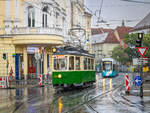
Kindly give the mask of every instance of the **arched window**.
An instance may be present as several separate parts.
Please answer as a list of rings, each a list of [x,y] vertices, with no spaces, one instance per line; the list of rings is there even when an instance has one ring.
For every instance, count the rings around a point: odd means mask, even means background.
[[[35,12],[33,7],[31,6],[29,6],[28,9],[28,27],[35,27]]]
[[[42,12],[43,10],[42,21],[42,25],[43,27],[47,27],[47,16],[48,10],[48,6],[44,6]]]

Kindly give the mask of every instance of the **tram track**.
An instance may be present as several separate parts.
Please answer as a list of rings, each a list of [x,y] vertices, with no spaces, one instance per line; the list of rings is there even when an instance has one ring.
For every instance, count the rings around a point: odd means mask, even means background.
[[[96,87],[96,84],[93,84],[95,85],[91,87],[93,88],[90,87],[91,90],[89,90],[89,87],[84,89],[81,89],[77,92],[81,92],[83,94],[79,95],[83,97],[81,98],[85,98],[83,103],[77,105],[76,108],[73,107],[67,111],[61,112],[64,113],[71,113],[69,112],[74,111],[79,107],[85,105],[96,98],[100,97],[110,92],[111,91],[106,91],[106,92],[99,95],[93,98],[90,98],[89,100],[89,95],[96,91],[97,90],[101,90],[102,88],[103,87],[94,88],[92,87]],[[58,100],[59,99],[64,97],[65,96],[71,95],[71,97],[73,93],[71,92],[73,91],[59,91],[59,89],[57,93],[56,91],[54,95],[56,96],[56,97],[47,103],[49,107],[48,109],[48,113],[56,113],[56,111],[55,111],[57,107],[56,104]],[[45,96],[46,95],[41,95],[43,96],[36,96],[35,98],[35,96],[28,98],[26,103],[30,104],[33,101],[39,100],[41,98]],[[12,113],[15,113],[20,112],[22,111],[18,111],[22,108],[23,108],[24,104],[24,102],[21,103],[17,105],[19,106],[16,106],[16,107],[13,111]],[[105,87],[109,86],[109,82],[105,84]],[[102,84],[102,81],[98,81],[98,84]],[[89,107],[89,108],[94,110],[90,104]],[[45,93],[48,95],[51,93]],[[99,112],[94,111],[97,113]],[[42,103],[41,101],[40,104]],[[44,104],[46,104],[45,102]]]
[[[116,90],[116,88],[115,88],[111,90],[109,90],[105,92],[90,99],[88,99],[88,96],[83,98],[85,98],[85,101],[79,105],[65,112],[62,113],[69,113],[73,111],[75,111],[80,107],[84,105],[86,105],[93,111],[97,113],[100,113],[94,109],[89,103],[90,102],[98,98],[101,98],[105,95],[114,90]],[[121,86],[119,85],[117,88],[118,88]]]
[[[29,96],[25,96],[23,97],[28,99],[22,100],[17,100],[18,102],[19,103],[21,103],[17,105],[11,113],[16,113],[20,108],[21,110],[21,108],[24,104],[24,102],[27,102],[29,104],[33,101],[35,101],[45,96],[46,95],[40,96],[37,95],[37,96],[34,95],[33,97],[31,94],[30,98],[26,98]],[[54,95],[56,96],[55,99],[52,100],[52,102],[48,102],[53,104],[48,105],[53,107],[49,107],[49,113],[56,113],[50,110],[54,110],[53,102],[54,104],[57,100],[65,95],[69,94],[68,93],[60,91],[60,89],[57,90],[56,88],[56,91]],[[13,96],[13,99],[17,97],[18,96]],[[15,100],[14,104],[16,104],[17,103]],[[49,94],[51,93],[47,93],[47,95]],[[9,98],[11,97],[6,97]],[[9,102],[9,99],[8,100]]]
[[[102,97],[108,93],[114,90],[116,89],[114,89],[106,91],[105,92],[98,95],[94,97],[89,99],[89,95],[97,90],[100,90],[104,87],[99,87],[97,88],[87,92],[87,94],[83,95],[84,102],[83,102],[79,104],[74,107],[73,107],[67,111],[63,112],[64,113],[69,113],[75,111],[81,107],[82,106],[86,105],[93,111],[97,113],[99,112],[97,111],[89,104],[88,103],[99,97]],[[109,86],[109,83],[107,83],[106,82],[105,87]],[[119,85],[119,87],[120,87],[120,86]]]
[[[116,106],[120,105],[119,106],[124,109],[125,108],[135,108],[135,107],[139,109],[144,109],[144,106],[140,104],[135,103],[131,101],[126,98],[124,93],[122,93],[122,92],[124,85],[123,84],[119,85],[116,89],[115,87],[113,90],[108,91],[103,94],[105,94],[109,95],[109,96],[112,101],[111,103],[116,105]],[[99,112],[90,105],[89,102],[86,104],[90,110],[96,113],[101,113]],[[131,110],[133,109],[128,110],[130,109],[126,110],[129,112],[127,113],[135,113],[133,112],[137,113],[134,111]],[[103,98],[102,94],[100,97],[101,98]],[[121,98],[118,98],[119,97]]]
[[[120,104],[124,106],[134,107],[138,108],[142,108],[140,109],[144,108],[144,106],[140,104],[135,103],[131,101],[125,97],[125,93],[122,92],[123,88],[124,87],[126,86],[121,86],[123,87],[119,87],[121,88],[117,90],[121,90],[116,93],[114,92],[115,93],[110,95],[110,96],[112,100],[118,104]],[[119,98],[116,99],[115,97],[120,97],[120,100],[117,99]],[[125,90],[124,89],[124,91],[125,91]]]
[[[125,99],[125,95],[121,92],[123,90],[124,84],[125,83],[121,84],[117,87],[111,90],[107,91],[101,95],[97,96],[95,99],[97,98],[97,97],[102,98],[104,97],[102,96],[106,94],[109,95],[110,99],[113,100],[112,104],[116,104],[117,106],[120,105],[121,105],[122,109],[123,107],[127,108],[125,107],[131,107],[131,108],[135,107],[139,109],[141,109],[145,106],[137,105],[137,104],[132,102],[126,98]],[[94,106],[93,108],[89,103],[89,102],[95,100],[93,99],[92,99],[88,101],[86,105],[87,105],[88,108],[92,111],[96,113],[101,113],[95,109],[94,110]],[[119,97],[122,99],[117,98]],[[131,110],[132,111],[127,111],[129,112],[133,111]],[[135,111],[131,112],[133,113]],[[88,100],[88,97],[87,98]]]
[[[85,93],[89,92],[89,89],[90,91],[93,92],[93,90],[95,90],[96,85],[95,84],[93,85],[92,83],[90,86],[89,85],[85,86],[84,87],[78,90],[78,92],[81,92],[82,94],[79,94],[79,96],[82,96],[83,97],[85,96]],[[54,111],[54,110],[56,110],[56,107],[55,106],[53,107],[53,112],[48,112],[48,113],[56,113],[56,111]],[[98,84],[101,84],[102,83],[102,81],[98,81]],[[58,99],[54,100],[54,102],[57,101],[59,98]],[[102,79],[102,78],[99,78],[99,79]],[[69,95],[66,95],[69,96]],[[91,88],[92,88],[92,89]],[[91,90],[90,90],[91,89]],[[82,91],[83,91],[83,92]],[[65,96],[65,95],[64,96]],[[61,98],[61,97],[60,98]]]
[[[58,99],[66,95],[68,95],[72,92],[68,91],[64,91],[60,89],[57,90],[57,88],[54,94],[56,96],[53,100],[48,102],[49,106],[49,108],[48,113],[57,113],[54,111],[55,109],[54,105],[56,104],[54,104],[57,100],[58,102]],[[30,98],[27,98],[27,101],[22,100],[18,100],[18,103],[21,103],[17,105],[11,113],[14,113],[19,112],[20,113],[20,111],[19,110],[24,106],[25,102],[29,104],[33,102],[34,101],[38,100],[44,97],[45,95],[40,96],[38,95],[36,96],[30,96]],[[49,92],[50,93],[45,93],[48,95],[51,93]],[[19,102],[22,101],[24,102]],[[44,104],[46,104],[45,102]]]
[[[87,96],[87,103],[86,104],[90,110],[96,113],[99,113],[99,111],[98,111],[91,106],[89,102],[93,101],[98,98],[100,99],[104,97],[103,96],[107,95],[105,94],[109,94],[109,93],[114,91],[123,86],[122,85],[121,83],[120,85],[119,85],[116,87],[101,94],[94,97],[90,99],[89,100]]]
[[[103,98],[103,96],[105,96],[107,94],[116,90],[122,86],[123,86],[124,83],[123,83],[118,86],[110,90],[106,91],[105,92],[90,99],[89,100],[89,95],[88,93],[85,97],[85,101],[88,103],[84,104],[92,111],[96,113],[100,113],[92,107],[89,103],[89,102],[94,100],[95,99],[99,98]],[[107,83],[107,85],[105,87],[109,85],[109,83]]]

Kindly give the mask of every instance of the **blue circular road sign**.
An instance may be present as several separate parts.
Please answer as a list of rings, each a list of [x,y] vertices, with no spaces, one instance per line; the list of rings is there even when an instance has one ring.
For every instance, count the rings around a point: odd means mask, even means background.
[[[140,76],[136,76],[134,79],[134,82],[136,86],[140,86],[142,83],[142,78]]]

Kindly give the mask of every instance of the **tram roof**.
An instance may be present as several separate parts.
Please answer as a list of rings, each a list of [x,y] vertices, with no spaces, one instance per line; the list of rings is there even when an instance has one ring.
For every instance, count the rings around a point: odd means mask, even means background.
[[[60,47],[62,48],[57,48],[56,52],[53,53],[53,55],[73,55],[86,56],[94,58],[96,56],[93,54],[88,53],[88,51],[78,48],[70,47]]]
[[[102,61],[112,61],[114,63],[112,64],[117,64],[118,62],[112,58],[103,58]]]

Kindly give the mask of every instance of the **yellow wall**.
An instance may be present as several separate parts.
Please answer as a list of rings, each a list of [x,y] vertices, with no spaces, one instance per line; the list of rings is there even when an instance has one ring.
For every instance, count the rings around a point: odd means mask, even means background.
[[[6,67],[7,61],[3,59],[3,53],[8,53],[8,57],[9,65],[8,72],[10,72],[11,67],[12,67],[14,74],[15,72],[15,58],[13,57],[12,56],[13,53],[15,53],[15,47],[12,43],[12,39],[10,38],[1,38],[0,41],[0,76],[6,76],[7,74],[7,68]]]
[[[11,12],[10,10],[11,14],[10,13],[11,17],[11,20],[14,21],[14,17],[15,19],[14,14],[14,9],[15,11],[14,6],[14,0],[11,0]],[[13,26],[13,22],[12,23],[12,27],[11,25],[12,29],[14,25]]]
[[[4,24],[5,14],[5,0],[1,1],[0,2],[0,9],[1,7],[0,15],[0,29],[3,28],[4,28]],[[0,30],[0,34],[3,34],[4,32],[4,30]]]
[[[109,54],[113,52],[112,51],[115,47],[119,45],[120,44],[111,44],[107,43],[109,44],[104,44],[103,47],[103,54],[107,55],[104,57],[111,57],[108,55],[111,55]]]
[[[22,25],[23,15],[23,7],[22,6],[23,0],[19,0],[19,9],[20,21],[21,19],[20,23],[20,27],[24,26]]]
[[[51,44],[56,45],[63,44],[63,39],[64,41],[63,37],[54,35],[42,35],[38,34],[40,35],[18,35],[13,38],[14,44],[20,44],[18,45],[25,44]]]
[[[52,62],[52,47],[50,46],[48,47],[46,47],[46,54],[49,54],[49,66],[51,67],[49,67],[52,72],[53,63]],[[46,68],[44,73],[47,73],[47,68]],[[47,64],[45,64],[45,67],[47,67]],[[47,57],[46,56],[46,58],[47,58]],[[45,61],[45,63],[46,63],[46,62]]]
[[[91,16],[85,15],[85,22],[86,20],[85,24],[86,36],[88,39],[89,37],[89,44],[88,45],[90,49],[89,52],[92,53],[92,46],[90,36],[91,38]]]

